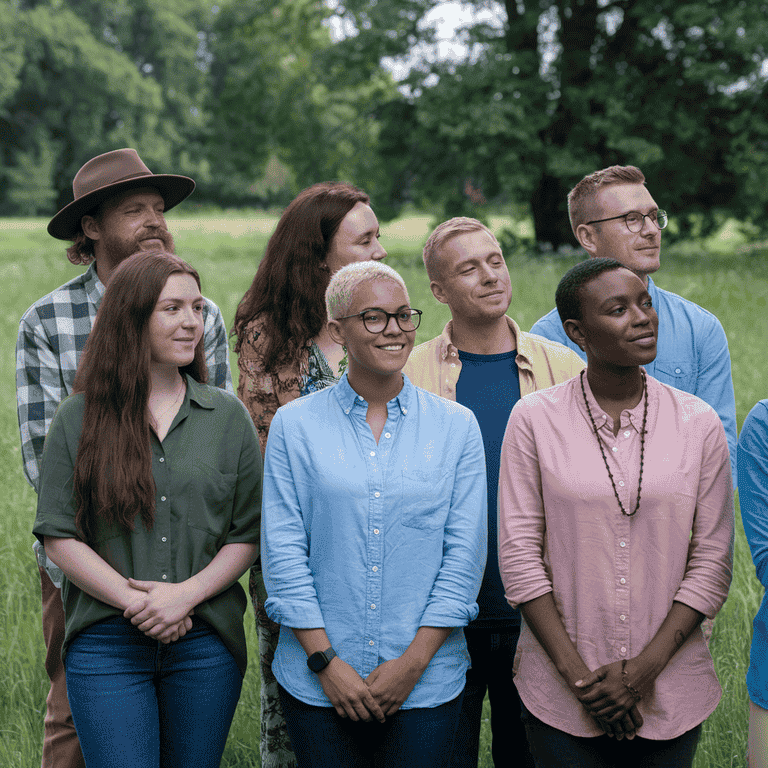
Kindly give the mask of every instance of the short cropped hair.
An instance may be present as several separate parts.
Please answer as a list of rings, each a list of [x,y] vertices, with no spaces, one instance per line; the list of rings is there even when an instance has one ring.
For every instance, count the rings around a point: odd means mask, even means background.
[[[423,251],[423,260],[429,279],[434,280],[439,275],[440,269],[438,264],[440,252],[449,240],[461,234],[479,231],[486,232],[497,246],[498,241],[489,228],[476,219],[467,217],[454,217],[438,225],[426,242]]]
[[[332,276],[325,295],[328,319],[336,319],[348,315],[358,287],[362,284],[378,280],[388,280],[397,284],[402,287],[408,301],[408,293],[406,285],[402,277],[393,269],[385,264],[375,261],[365,261],[351,263],[340,269]]]
[[[562,323],[568,320],[582,320],[581,289],[588,283],[603,273],[625,267],[615,259],[598,257],[600,258],[590,258],[577,264],[568,271],[559,282],[555,297],[557,310]]]
[[[622,184],[645,184],[645,178],[640,169],[634,166],[621,166],[615,165],[589,174],[576,184],[567,196],[569,217],[574,236],[578,226],[586,223],[591,217],[593,204],[598,193],[607,186]]]

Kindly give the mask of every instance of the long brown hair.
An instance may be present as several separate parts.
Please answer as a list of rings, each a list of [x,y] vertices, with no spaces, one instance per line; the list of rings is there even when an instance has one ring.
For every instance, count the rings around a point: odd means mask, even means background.
[[[272,372],[280,365],[293,362],[303,347],[321,331],[327,320],[324,296],[331,275],[324,261],[333,239],[343,219],[358,202],[369,204],[369,195],[348,183],[322,182],[302,191],[287,207],[277,225],[250,287],[237,308],[232,333],[238,336],[234,351],[239,353],[247,324],[259,317],[266,343],[264,347],[264,369]]]
[[[177,273],[190,274],[200,284],[199,275],[188,263],[165,251],[149,251],[135,254],[122,262],[111,276],[79,364],[73,390],[84,394],[83,424],[74,471],[74,489],[77,508],[75,522],[84,541],[92,540],[98,519],[132,530],[137,514],[149,530],[154,523],[155,485],[152,473],[148,403],[150,391],[150,361],[149,320],[168,278]],[[195,350],[194,361],[178,370],[201,382],[208,380],[202,337]]]

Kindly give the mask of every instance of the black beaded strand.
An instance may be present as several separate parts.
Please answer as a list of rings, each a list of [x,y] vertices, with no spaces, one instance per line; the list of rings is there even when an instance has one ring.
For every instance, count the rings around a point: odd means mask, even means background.
[[[584,370],[581,371],[580,378],[582,392],[587,410],[601,453],[605,466],[609,476],[615,497],[619,505],[622,514],[626,516],[632,516],[638,511],[640,503],[644,458],[644,444],[646,432],[646,426],[648,407],[648,400],[646,376],[645,370],[641,369],[643,384],[643,394],[645,398],[641,436],[640,465],[637,500],[634,510],[630,514],[626,511],[619,496],[602,444],[587,398],[584,385]]]

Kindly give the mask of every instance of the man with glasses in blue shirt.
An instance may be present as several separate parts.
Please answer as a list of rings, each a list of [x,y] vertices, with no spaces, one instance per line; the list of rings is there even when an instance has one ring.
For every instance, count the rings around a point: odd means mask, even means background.
[[[645,185],[645,176],[635,166],[613,166],[587,175],[568,194],[568,209],[573,233],[590,257],[612,257],[637,274],[646,284],[659,318],[657,358],[644,369],[658,380],[699,397],[714,408],[723,423],[729,446],[733,479],[735,483],[737,429],[730,357],[726,335],[720,322],[713,314],[687,299],[657,287],[649,276],[660,268],[661,232],[669,222],[666,212],[660,210]],[[556,308],[534,324],[530,332],[567,345],[584,359],[583,351],[566,336]]]

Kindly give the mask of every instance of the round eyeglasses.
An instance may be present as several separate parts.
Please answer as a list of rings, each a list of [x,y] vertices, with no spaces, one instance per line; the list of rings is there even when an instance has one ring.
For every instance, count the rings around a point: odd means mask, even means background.
[[[367,331],[374,333],[378,333],[383,332],[389,323],[390,318],[394,318],[399,328],[405,332],[410,332],[414,331],[419,327],[422,313],[421,310],[408,308],[399,310],[395,313],[390,313],[378,308],[367,309],[355,314],[335,319],[340,320],[349,319],[355,317],[360,317]]]
[[[662,210],[657,210],[648,214],[644,214],[634,211],[612,217],[586,222],[587,225],[620,219],[624,219],[626,226],[630,232],[637,233],[643,229],[645,218],[649,218],[652,223],[656,225],[659,230],[665,229],[669,221],[667,212]]]

